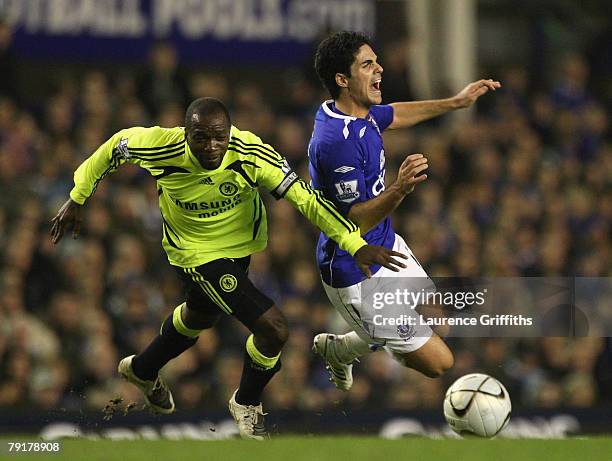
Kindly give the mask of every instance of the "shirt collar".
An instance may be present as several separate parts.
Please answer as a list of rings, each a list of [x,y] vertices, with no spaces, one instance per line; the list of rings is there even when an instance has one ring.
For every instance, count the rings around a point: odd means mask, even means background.
[[[322,108],[325,113],[329,116],[335,118],[351,121],[357,120],[357,117],[350,116],[342,113],[337,109],[333,100],[327,100],[322,104]]]

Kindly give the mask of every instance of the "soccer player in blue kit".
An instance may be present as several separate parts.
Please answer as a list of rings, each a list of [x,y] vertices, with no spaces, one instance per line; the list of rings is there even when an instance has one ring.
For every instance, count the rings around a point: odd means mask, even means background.
[[[325,360],[333,381],[338,388],[346,391],[352,387],[352,364],[355,359],[382,347],[401,363],[430,377],[439,377],[454,364],[453,355],[446,343],[422,321],[411,327],[381,327],[374,322],[375,308],[365,293],[371,293],[376,280],[394,277],[400,284],[416,291],[422,286],[414,280],[430,280],[403,239],[395,233],[389,216],[418,184],[426,180],[427,159],[421,154],[408,155],[400,166],[396,181],[387,188],[385,184],[385,154],[382,137],[383,130],[408,127],[452,110],[468,107],[484,94],[501,86],[499,82],[487,79],[471,83],[453,97],[446,99],[412,102],[402,102],[382,105],[381,85],[383,72],[369,38],[361,33],[344,31],[333,34],[319,44],[315,57],[316,72],[332,98],[322,104],[316,115],[314,129],[308,151],[312,187],[320,191],[339,208],[342,213],[359,225],[368,244],[383,246],[407,257],[398,268],[372,266],[366,277],[349,255],[322,232],[317,245],[317,260],[325,290],[331,302],[354,331],[341,335],[322,333],[314,338],[313,351]],[[417,306],[407,306],[405,314],[418,317]]]

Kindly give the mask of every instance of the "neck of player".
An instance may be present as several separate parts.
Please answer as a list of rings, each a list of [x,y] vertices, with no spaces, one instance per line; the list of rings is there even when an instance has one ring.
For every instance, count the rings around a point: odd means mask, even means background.
[[[339,98],[335,100],[335,105],[338,110],[343,113],[347,115],[359,118],[365,118],[369,112],[370,106],[365,106],[359,103],[349,95],[345,95],[341,94]]]

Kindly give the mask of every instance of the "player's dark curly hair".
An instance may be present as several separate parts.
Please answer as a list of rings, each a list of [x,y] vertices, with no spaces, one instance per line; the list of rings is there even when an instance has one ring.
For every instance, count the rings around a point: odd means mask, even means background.
[[[318,47],[315,56],[315,69],[319,78],[333,99],[338,99],[340,92],[340,87],[336,84],[335,75],[339,73],[350,76],[350,67],[354,60],[356,54],[361,46],[365,44],[373,47],[371,39],[366,35],[360,32],[342,31],[333,34],[322,41]]]

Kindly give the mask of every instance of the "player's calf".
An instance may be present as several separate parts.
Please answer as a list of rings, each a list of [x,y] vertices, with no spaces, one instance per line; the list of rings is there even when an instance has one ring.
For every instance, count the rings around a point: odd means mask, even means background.
[[[415,369],[430,378],[439,378],[454,365],[454,357],[452,352],[440,337],[434,335],[421,347],[413,352],[403,353],[393,352],[393,357],[404,366]]]
[[[160,330],[160,334],[148,345],[146,349],[135,357],[131,366],[132,366],[136,375],[145,380],[152,381],[157,377],[160,369],[169,361],[176,357],[196,343],[199,334],[201,330],[196,329],[185,323],[184,315],[186,310],[186,304],[184,303],[175,308],[173,312],[165,319]]]
[[[174,412],[175,406],[172,394],[166,383],[159,374],[160,369],[169,361],[176,357],[196,343],[200,329],[189,328],[191,325],[185,323],[186,304],[184,303],[175,308],[173,312],[165,319],[160,330],[160,334],[150,343],[144,351],[137,355],[132,355],[121,360],[118,366],[118,373],[125,379],[136,386],[143,392],[145,401],[152,410],[157,413],[168,414]]]

